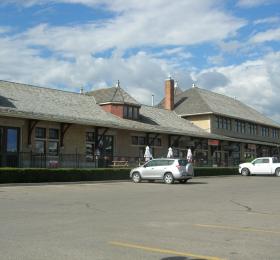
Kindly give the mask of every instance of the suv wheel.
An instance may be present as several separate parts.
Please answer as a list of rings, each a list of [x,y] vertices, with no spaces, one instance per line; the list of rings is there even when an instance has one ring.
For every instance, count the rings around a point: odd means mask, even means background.
[[[141,182],[141,177],[139,173],[138,172],[134,172],[136,173],[133,173],[132,178],[133,182],[136,183],[137,183]]]
[[[248,168],[242,168],[241,173],[243,176],[248,176],[250,173]]]
[[[170,173],[166,173],[164,176],[164,182],[167,184],[172,184],[174,182],[174,178],[172,174]]]
[[[275,175],[278,177],[280,177],[280,168],[277,168],[275,171]]]

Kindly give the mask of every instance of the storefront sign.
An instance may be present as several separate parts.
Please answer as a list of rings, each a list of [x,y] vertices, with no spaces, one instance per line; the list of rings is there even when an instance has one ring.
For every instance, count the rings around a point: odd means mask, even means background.
[[[208,145],[215,146],[217,146],[221,143],[220,142],[219,140],[210,140],[210,138],[208,141]]]

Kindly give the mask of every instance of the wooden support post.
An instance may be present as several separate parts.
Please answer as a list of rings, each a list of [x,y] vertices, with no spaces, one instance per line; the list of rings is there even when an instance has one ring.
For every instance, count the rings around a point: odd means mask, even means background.
[[[153,144],[154,140],[161,134],[157,133],[153,138],[154,139],[152,139],[150,144]]]
[[[28,145],[31,145],[31,138],[33,131],[35,127],[39,121],[37,120],[28,120]]]
[[[60,126],[60,147],[64,147],[64,137],[68,129],[70,128],[71,124],[67,123],[61,123]]]
[[[149,135],[151,134],[147,133],[146,132],[146,136],[145,140],[146,138],[145,142],[146,140],[146,145],[149,146],[150,146],[149,139]]]
[[[180,140],[182,136],[177,136],[177,137],[171,145],[171,147],[175,145],[173,144],[180,141],[178,140]]]

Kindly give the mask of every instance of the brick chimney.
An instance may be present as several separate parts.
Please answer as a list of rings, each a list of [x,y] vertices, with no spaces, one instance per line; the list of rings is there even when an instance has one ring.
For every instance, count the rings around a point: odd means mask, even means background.
[[[164,108],[169,110],[173,110],[174,108],[174,80],[170,77],[166,80],[165,81],[165,99]]]

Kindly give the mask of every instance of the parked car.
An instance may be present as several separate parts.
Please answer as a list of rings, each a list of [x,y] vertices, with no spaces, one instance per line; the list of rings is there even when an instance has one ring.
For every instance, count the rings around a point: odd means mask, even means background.
[[[254,174],[266,174],[275,175],[279,177],[280,177],[280,162],[278,158],[274,157],[262,157],[256,159],[251,162],[247,163],[243,163],[239,165],[239,173],[243,175],[244,176],[246,176]]]
[[[141,166],[133,169],[130,172],[130,177],[134,183],[138,183],[142,180],[163,180],[165,183],[170,184],[174,183],[175,180],[177,180],[181,183],[185,183],[195,175],[193,169],[192,164],[187,162],[187,160],[182,159],[160,158],[158,159],[153,159]]]

